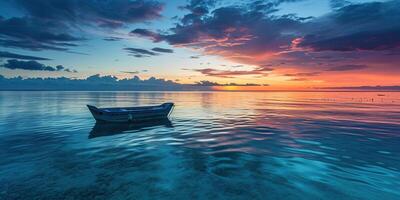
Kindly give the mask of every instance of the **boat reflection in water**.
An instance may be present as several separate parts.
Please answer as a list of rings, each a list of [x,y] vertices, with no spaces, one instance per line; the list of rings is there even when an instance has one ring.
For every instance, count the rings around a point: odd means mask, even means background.
[[[98,137],[115,135],[135,132],[143,130],[147,130],[155,128],[160,128],[158,127],[162,126],[170,128],[174,126],[172,124],[171,122],[167,117],[166,119],[162,119],[149,121],[146,121],[134,123],[120,123],[100,122],[96,122],[96,123],[89,134],[89,139]]]

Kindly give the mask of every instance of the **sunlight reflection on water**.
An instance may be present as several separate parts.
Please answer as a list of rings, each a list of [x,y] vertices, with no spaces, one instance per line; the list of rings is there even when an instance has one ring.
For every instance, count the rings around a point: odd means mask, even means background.
[[[399,199],[400,177],[400,93],[352,92],[331,93],[315,92],[163,92],[0,92],[0,199],[62,199],[66,197],[77,199],[141,199],[145,198],[182,199],[192,198],[223,199],[263,199],[267,198],[302,199]],[[85,105],[90,104],[101,106],[124,106],[157,104],[168,101],[175,102],[176,106],[170,120],[142,124],[96,125]]]

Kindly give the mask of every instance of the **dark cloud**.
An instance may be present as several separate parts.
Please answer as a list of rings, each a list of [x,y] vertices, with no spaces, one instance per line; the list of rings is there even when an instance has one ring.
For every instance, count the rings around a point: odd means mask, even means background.
[[[128,24],[142,22],[159,18],[164,5],[157,1],[131,0],[100,1],[96,0],[87,0],[83,1],[77,0],[37,0],[33,1],[27,0],[15,0],[10,4],[22,11],[23,17],[12,17],[7,19],[0,17],[0,46],[21,48],[32,50],[56,50],[67,51],[71,48],[77,46],[79,42],[84,38],[80,36],[76,36],[80,32],[88,27],[95,27],[118,28]],[[116,41],[116,37],[112,37],[104,39],[110,41]]]
[[[68,68],[64,68],[64,71],[73,73],[77,73],[79,71],[76,70],[72,70]]]
[[[87,0],[82,1],[80,0],[37,0],[33,1],[29,0],[16,0],[14,4],[23,9],[29,16],[45,20],[53,20],[65,23],[66,22],[74,24],[78,23],[93,24],[103,27],[113,28],[120,27],[126,24],[141,22],[154,19],[161,17],[161,12],[163,8],[163,4],[156,1],[148,0],[150,1],[140,0],[117,0],[109,1]]]
[[[0,18],[0,45],[7,47],[15,47],[33,50],[41,50],[45,49],[58,50],[68,50],[68,48],[77,46],[76,42],[84,40],[83,38],[74,36],[66,32],[67,28],[60,25],[55,22],[49,21],[45,21],[39,20],[35,18],[30,18],[26,17],[20,18],[13,17],[8,19]]]
[[[155,32],[151,31],[147,29],[143,29],[139,28],[138,29],[132,30],[130,33],[131,36],[135,36],[144,37],[153,40],[155,42],[159,42],[163,40],[161,35]]]
[[[185,15],[180,19],[183,24],[187,24],[192,23],[196,21],[201,20],[199,19],[209,13],[211,8],[215,6],[216,2],[216,0],[190,0],[188,4],[184,6],[181,7],[181,9],[184,9],[190,11],[190,13]]]
[[[119,41],[123,40],[123,38],[115,37],[107,37],[102,40],[109,41]]]
[[[387,50],[391,50],[400,48],[400,5],[396,0],[384,2],[372,2],[368,3],[352,4],[342,7],[325,17],[310,23],[310,27],[319,27],[318,29],[312,30],[303,38],[298,46],[310,48],[315,51],[350,51],[371,50],[376,51]]]
[[[210,51],[227,51],[234,50],[241,51],[243,46],[251,47],[250,50],[254,50],[256,48],[264,49],[271,48],[273,43],[277,40],[284,39],[285,36],[279,34],[279,30],[285,29],[285,23],[296,23],[290,19],[278,20],[271,20],[263,17],[262,13],[254,12],[250,11],[246,13],[243,8],[235,7],[223,7],[213,11],[211,16],[206,18],[202,18],[192,22],[184,22],[183,23],[170,30],[174,33],[168,35],[164,35],[163,38],[171,44],[180,45],[187,45],[195,47],[203,47]],[[270,26],[270,28],[262,30],[263,26]],[[273,32],[271,28],[276,28]],[[256,43],[257,40],[259,44]]]
[[[62,65],[59,65],[54,68],[58,71],[65,69]]]
[[[231,6],[233,7],[221,7],[214,10],[207,16],[197,15],[193,11],[184,17],[176,27],[170,29],[171,34],[157,34],[148,30],[134,31],[139,35],[153,39],[154,41],[165,40],[171,44],[180,45],[187,45],[195,47],[204,47],[210,50],[225,50],[234,49],[241,50],[241,47],[256,47],[264,50],[273,47],[274,49],[279,47],[273,46],[277,41],[282,40],[288,41],[287,34],[281,34],[281,32],[291,30],[300,22],[286,17],[279,17],[271,18],[264,16],[265,13],[260,11],[259,8],[249,7]],[[193,20],[187,20],[186,16],[193,16]],[[268,6],[264,9],[271,9],[271,6]],[[259,6],[264,4],[258,2]]]
[[[148,56],[140,54],[129,54],[132,56],[138,58],[148,57]]]
[[[152,48],[151,51],[149,50],[138,48],[125,48],[123,49],[129,53],[129,55],[139,58],[153,56],[161,55],[158,53],[173,53],[173,51],[172,49],[168,49],[156,47],[154,48]]]
[[[122,73],[133,74],[139,74],[139,71],[121,71]]]
[[[17,54],[8,52],[0,51],[0,58],[10,58],[14,59],[31,60],[52,60],[48,58],[47,58],[32,56]]]
[[[368,66],[366,65],[342,65],[340,66],[336,66],[328,69],[327,71],[346,71],[359,70],[368,68]]]
[[[321,72],[307,72],[303,73],[296,73],[288,74],[284,74],[284,76],[295,77],[308,77],[317,76],[321,74]]]
[[[145,57],[159,55],[159,54],[145,49],[135,48],[124,48],[124,50],[128,52],[131,55],[139,58],[141,57]]]
[[[152,48],[152,52],[153,51],[164,53],[171,53],[175,52],[171,49],[162,48],[156,47],[157,48]]]
[[[12,60],[7,60],[7,62],[1,65],[0,66],[6,68],[14,70],[17,69],[25,70],[40,71],[58,71],[75,72],[68,69],[60,65],[54,67],[45,65],[36,61],[22,61],[14,59],[10,59]]]
[[[329,51],[327,50],[336,51],[346,51],[369,50],[373,50],[377,51],[384,50],[390,50],[400,48],[400,26],[398,29],[396,28],[388,30],[383,30],[369,31],[354,33],[348,35],[342,36],[335,36],[328,38],[320,38],[317,36],[306,36],[301,44],[302,47],[311,47],[315,51]]]
[[[197,12],[192,9],[193,5],[188,9],[190,13],[184,16],[177,25],[169,30],[168,32],[158,33],[145,29],[136,29],[131,32],[133,35],[148,38],[156,42],[165,41],[172,45],[181,46],[188,46],[194,48],[200,48],[209,54],[220,55],[234,59],[246,59],[255,61],[247,56],[267,52],[272,53],[278,51],[284,50],[284,44],[289,45],[296,30],[302,23],[296,19],[293,19],[287,16],[279,17],[270,17],[265,14],[274,11],[274,6],[267,3],[258,2],[245,6],[238,6],[220,7],[208,12]]]
[[[197,59],[201,57],[198,56],[190,56],[191,59]]]

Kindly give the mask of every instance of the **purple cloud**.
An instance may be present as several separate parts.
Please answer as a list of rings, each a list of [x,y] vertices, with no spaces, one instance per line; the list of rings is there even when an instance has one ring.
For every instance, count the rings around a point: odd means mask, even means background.
[[[327,71],[348,71],[359,70],[368,68],[368,66],[366,65],[342,65],[340,66],[336,66],[328,69]]]
[[[156,42],[164,41],[177,47],[187,47],[203,50],[204,54],[219,55],[233,61],[260,66],[264,63],[271,63],[278,68],[295,68],[302,70],[309,68],[320,71],[324,70],[333,63],[340,65],[363,65],[370,62],[369,58],[383,57],[380,52],[398,50],[400,46],[400,5],[394,0],[383,2],[372,2],[353,4],[331,0],[331,4],[334,9],[329,13],[321,17],[305,18],[291,14],[287,15],[277,15],[278,5],[283,2],[292,2],[290,1],[278,1],[271,3],[260,1],[232,6],[215,6],[219,4],[197,4],[195,0],[183,8],[190,12],[182,17],[175,26],[166,31],[158,32],[146,29],[136,29],[131,32],[132,36],[144,37]],[[218,75],[214,69],[203,69],[202,73],[210,75]],[[399,63],[398,59],[387,59],[394,63]],[[254,71],[247,71],[247,75],[253,75]],[[371,56],[363,56],[368,53]],[[370,53],[365,51],[375,51]],[[384,55],[389,57],[389,53]]]

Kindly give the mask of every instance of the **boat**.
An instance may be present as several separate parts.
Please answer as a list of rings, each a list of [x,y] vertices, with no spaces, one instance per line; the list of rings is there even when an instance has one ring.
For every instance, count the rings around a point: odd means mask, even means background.
[[[152,120],[148,121],[142,121],[139,123],[110,123],[96,122],[94,126],[89,134],[89,139],[106,136],[110,136],[122,134],[127,134],[137,132],[139,132],[143,130],[148,130],[160,128],[172,128],[173,126],[172,122],[167,118],[163,118],[163,119]]]
[[[155,106],[128,107],[122,107],[102,108],[98,108],[91,105],[87,105],[88,108],[93,116],[97,122],[133,122],[144,121],[155,120],[159,119],[168,118],[172,111],[175,103],[163,103],[163,104]]]

